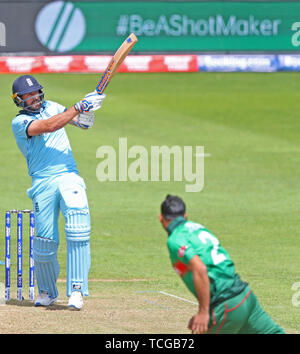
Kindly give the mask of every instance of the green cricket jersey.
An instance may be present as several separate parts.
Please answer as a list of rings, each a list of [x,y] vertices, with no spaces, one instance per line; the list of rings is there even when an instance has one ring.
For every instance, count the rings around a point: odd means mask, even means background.
[[[226,251],[220,244],[217,238],[203,226],[192,221],[188,221],[183,217],[178,217],[170,223],[167,230],[169,235],[167,244],[170,254],[171,262],[175,270],[181,277],[188,288],[197,298],[197,294],[194,285],[192,272],[187,269],[188,262],[195,256],[198,255],[207,268],[208,275],[210,282],[210,309],[214,308],[218,304],[239,294],[245,289],[247,283],[243,282],[235,271],[234,265],[229,255]]]

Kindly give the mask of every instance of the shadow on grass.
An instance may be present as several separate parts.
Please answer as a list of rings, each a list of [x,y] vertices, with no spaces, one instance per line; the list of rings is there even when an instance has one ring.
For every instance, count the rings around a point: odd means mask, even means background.
[[[25,300],[20,301],[15,299],[12,299],[8,301],[7,300],[6,305],[10,306],[27,307],[35,307],[34,302],[29,300],[23,299]],[[70,310],[70,309],[67,305],[55,303],[47,307],[39,306],[37,306],[37,308],[40,307],[50,311],[61,310]]]

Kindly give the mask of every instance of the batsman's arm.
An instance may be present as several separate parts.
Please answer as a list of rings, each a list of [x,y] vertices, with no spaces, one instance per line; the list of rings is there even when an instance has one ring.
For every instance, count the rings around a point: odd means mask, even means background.
[[[48,119],[44,120],[36,120],[31,123],[28,128],[27,132],[28,136],[33,136],[40,135],[40,134],[53,132],[62,128],[71,121],[78,115],[78,111],[76,110],[74,106],[65,111],[65,112],[58,114]]]
[[[198,299],[199,304],[198,313],[194,316],[190,320],[188,328],[194,333],[197,334],[206,333],[208,329],[209,316],[210,294],[210,284],[206,266],[201,260],[199,256],[195,255],[190,261],[188,265],[188,269],[192,272],[194,284]]]
[[[80,101],[70,108],[65,111],[45,120],[35,120],[28,126],[27,133],[28,136],[34,136],[39,135],[45,133],[49,133],[53,132],[62,128],[67,124],[71,122],[76,125],[77,121],[80,123],[80,116],[83,123],[79,125],[90,127],[93,123],[93,118],[94,117],[89,116],[89,112],[93,116],[93,112],[101,108],[102,103],[106,95],[101,95],[94,91],[94,92],[88,94]]]

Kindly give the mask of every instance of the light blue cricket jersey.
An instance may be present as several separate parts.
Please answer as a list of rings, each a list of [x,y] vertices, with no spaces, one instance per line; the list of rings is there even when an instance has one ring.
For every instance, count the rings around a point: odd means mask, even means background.
[[[76,164],[68,138],[64,128],[62,128],[54,132],[41,134],[36,136],[30,137],[27,134],[28,127],[34,120],[43,119],[48,119],[53,116],[63,112],[67,109],[60,104],[50,101],[45,101],[40,113],[36,114],[20,111],[20,114],[15,117],[12,122],[12,128],[17,144],[27,161],[29,175],[34,179],[47,178],[63,173],[72,172],[78,173]]]

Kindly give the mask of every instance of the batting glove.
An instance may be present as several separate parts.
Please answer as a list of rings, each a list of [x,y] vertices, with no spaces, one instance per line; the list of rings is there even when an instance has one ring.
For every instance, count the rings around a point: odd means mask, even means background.
[[[101,108],[102,103],[104,99],[107,96],[104,94],[100,95],[96,92],[98,91],[93,91],[85,96],[82,100],[75,104],[74,106],[77,111],[81,113],[86,113],[91,111],[95,111]]]
[[[90,128],[94,125],[95,113],[92,111],[88,113],[79,113],[78,117],[77,122],[74,123],[78,126],[78,127],[86,129]]]

